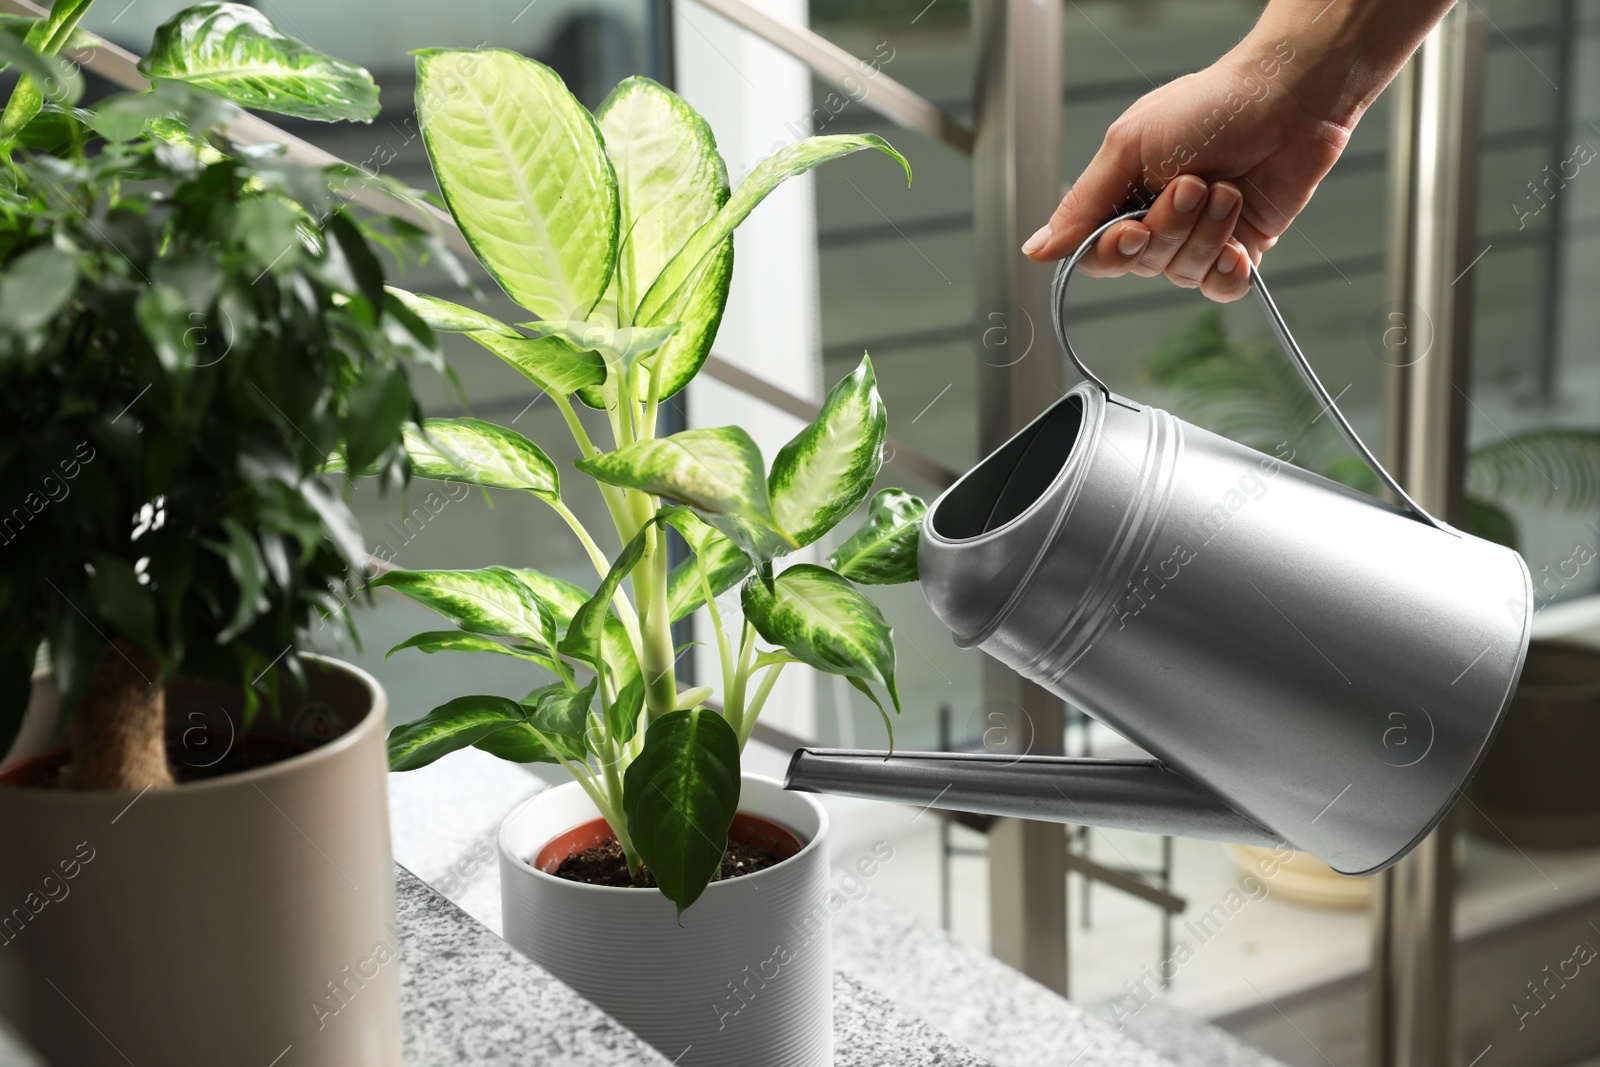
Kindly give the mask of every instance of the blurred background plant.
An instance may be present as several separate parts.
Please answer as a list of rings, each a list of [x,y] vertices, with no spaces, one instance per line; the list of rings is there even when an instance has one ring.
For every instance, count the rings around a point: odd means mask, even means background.
[[[1231,337],[1221,307],[1210,307],[1163,339],[1144,359],[1144,371],[1151,383],[1171,391],[1173,413],[1241,443],[1271,454],[1284,441],[1295,448],[1294,464],[1366,493],[1376,494],[1379,482],[1369,468],[1352,452],[1279,343],[1264,329],[1248,342]],[[1473,449],[1468,456],[1466,528],[1471,534],[1519,549],[1519,527],[1509,508],[1514,504],[1576,512],[1592,509],[1600,499],[1600,429],[1547,427],[1518,433]]]
[[[379,104],[371,75],[282,34],[261,13],[238,4],[208,4],[186,9],[162,24],[141,67],[154,87],[76,107],[82,79],[57,53],[74,41],[85,0],[58,0],[48,17],[0,24],[0,59],[21,75],[0,122],[6,165],[0,175],[0,478],[8,496],[0,512],[0,751],[19,728],[38,651],[44,642],[70,719],[71,765],[64,780],[78,788],[138,789],[169,784],[162,680],[173,672],[243,685],[248,715],[276,698],[280,671],[300,672],[295,655],[319,620],[348,628],[346,608],[370,576],[346,481],[319,473],[335,449],[399,485],[408,475],[401,424],[420,418],[405,362],[439,363],[432,331],[385,292],[379,246],[416,257],[443,254],[432,235],[393,219],[358,220],[340,195],[371,179],[347,165],[313,168],[289,161],[280,145],[238,146],[225,133],[241,103],[313,119],[372,118]]]

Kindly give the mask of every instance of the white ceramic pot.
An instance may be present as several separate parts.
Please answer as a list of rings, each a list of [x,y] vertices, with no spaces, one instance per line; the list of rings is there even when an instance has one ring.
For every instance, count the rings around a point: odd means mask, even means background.
[[[745,774],[739,811],[764,818],[791,830],[805,845],[795,856],[757,873],[711,884],[678,921],[673,904],[654,890],[590,886],[538,871],[530,861],[553,839],[599,816],[596,808],[575,782],[551,788],[518,807],[502,824],[499,840],[505,939],[624,1024],[681,1067],[832,1067],[832,981],[826,812],[812,796],[785,792],[773,778]]]
[[[371,675],[337,661],[306,655],[302,660],[310,690],[303,699],[285,681],[283,717],[261,712],[251,733],[278,735],[278,747],[300,752],[283,760],[143,794],[0,785],[0,1009],[50,1063],[64,1067],[215,1067],[220,1064],[289,1067],[398,1067],[401,1061],[398,948],[394,923],[394,877],[387,813],[384,692]],[[232,727],[242,726],[242,691],[233,687],[177,682],[167,692],[168,732],[182,731],[178,758],[202,768],[232,749]]]

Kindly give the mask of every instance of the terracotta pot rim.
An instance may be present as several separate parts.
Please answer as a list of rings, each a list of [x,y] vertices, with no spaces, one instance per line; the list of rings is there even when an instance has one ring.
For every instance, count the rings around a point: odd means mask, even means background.
[[[506,828],[528,808],[553,795],[557,790],[578,791],[582,787],[574,781],[551,786],[520,804],[502,820],[497,837],[497,848],[501,856],[513,862],[522,873],[575,893],[619,895],[652,902],[661,896],[658,891],[640,892],[638,887],[602,886],[568,880],[540,870],[524,857],[513,852],[506,842]],[[785,794],[812,808],[818,819],[818,830],[808,839],[795,827],[778,823],[804,842],[800,850],[770,867],[735,878],[713,881],[706,886],[701,899],[743,884],[755,884],[777,876],[793,863],[822,848],[830,827],[827,811],[813,794],[786,791]],[[761,782],[783,792],[783,782],[768,776],[745,772],[741,774],[742,782]],[[741,812],[774,822],[779,820],[740,808]],[[554,836],[576,828],[569,826]],[[535,854],[546,845],[545,841],[535,850]]]
[[[217,777],[176,784],[170,788],[154,791],[157,796],[191,796],[219,789],[262,784],[275,778],[290,774],[315,762],[326,760],[355,745],[368,731],[381,730],[386,721],[387,699],[384,689],[370,673],[348,662],[316,653],[299,653],[300,660],[345,672],[359,681],[367,692],[369,708],[360,721],[333,740],[275,763]],[[111,796],[141,797],[144,792],[129,790],[76,790],[0,784],[0,796],[9,791],[28,796],[38,803],[73,804],[97,804]],[[0,774],[32,761],[65,750],[57,749],[20,760],[0,768]]]

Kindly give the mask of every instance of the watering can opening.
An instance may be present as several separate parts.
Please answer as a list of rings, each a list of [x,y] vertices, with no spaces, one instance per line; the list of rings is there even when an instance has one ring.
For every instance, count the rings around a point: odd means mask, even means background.
[[[960,481],[937,503],[927,520],[929,528],[948,541],[967,540],[1005,527],[1042,499],[1069,461],[1083,434],[1085,409],[1084,396],[1073,392],[982,462]]]

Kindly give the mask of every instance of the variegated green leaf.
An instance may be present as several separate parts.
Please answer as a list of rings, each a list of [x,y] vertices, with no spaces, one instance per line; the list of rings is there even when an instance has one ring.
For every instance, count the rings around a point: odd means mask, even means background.
[[[867,495],[882,463],[882,451],[887,429],[887,414],[878,392],[871,360],[865,356],[858,367],[830,390],[816,419],[779,450],[773,462],[768,481],[775,519],[802,545],[811,544],[853,511]]]
[[[636,735],[640,714],[644,706],[645,686],[642,676],[635,676],[621,691],[605,711],[606,730],[613,742],[619,744],[629,742]]]
[[[546,642],[554,633],[554,623],[548,609],[514,573],[503,567],[490,567],[474,570],[389,571],[371,582],[372,586],[392,588],[447,617],[464,630],[474,633],[516,637],[535,642]]]
[[[482,330],[469,332],[465,335],[490,351],[516,369],[545,392],[554,396],[565,396],[586,386],[596,385],[605,381],[606,367],[603,358],[595,352],[576,349],[558,337],[529,338],[520,336],[512,337]]]
[[[727,174],[709,125],[682,99],[650,79],[635,77],[622,81],[597,110],[596,117],[617,176],[621,202],[621,242],[617,269],[604,304],[618,323],[633,323],[636,307],[662,269],[700,227],[712,218],[730,196]],[[725,240],[698,284],[656,321],[681,323],[681,327],[652,363],[659,363],[661,395],[668,398],[685,385],[703,363],[722,317],[732,273],[732,240]],[[598,389],[581,393],[586,403],[600,407]]]
[[[917,557],[922,521],[928,508],[921,499],[900,489],[886,489],[873,496],[866,521],[827,558],[829,566],[846,578],[861,584],[882,585],[912,582],[918,580]]]
[[[386,291],[397,298],[403,305],[431,328],[443,332],[470,332],[481,331],[512,338],[524,337],[517,330],[486,314],[430,295],[413,293],[393,286],[386,286]]]
[[[498,696],[474,695],[460,697],[438,707],[420,719],[397,726],[389,734],[387,743],[390,769],[394,771],[413,770],[431,763],[443,755],[476,744],[489,735],[523,721],[524,709],[513,700]]]
[[[520,324],[542,337],[559,337],[575,348],[598,353],[608,366],[608,373],[625,373],[665,344],[678,329],[678,324],[648,327],[629,327],[617,328],[607,323],[569,319],[545,319]]]
[[[586,318],[602,297],[613,273],[618,244],[619,206],[615,176],[593,119],[550,68],[507,49],[429,50],[418,53],[417,107],[425,144],[443,197],[479,259],[516,303],[542,318]]]
[[[604,658],[603,642],[605,622],[610,616],[612,602],[623,579],[637,566],[645,551],[647,534],[657,520],[653,517],[633,537],[618,556],[594,595],[575,612],[558,646],[561,653],[599,668]]]
[[[413,474],[423,478],[465,482],[486,487],[525,490],[552,502],[560,498],[559,474],[554,464],[539,447],[520,434],[491,423],[468,417],[426,419],[421,427],[407,426],[404,432],[406,451],[411,461]]]
[[[741,549],[722,534],[713,531],[714,537],[701,549],[696,550],[697,559],[705,565],[714,597],[734,587],[754,569],[751,560]],[[675,622],[699,608],[705,601],[696,557],[680,563],[670,571],[668,582],[669,617]]]
[[[367,70],[327,55],[280,31],[264,14],[249,6],[233,3],[208,3],[189,6],[159,26],[138,70],[148,78],[182,81],[247,107],[309,119],[326,121],[349,119],[370,122],[379,113],[379,90]]]
[[[691,429],[663,438],[639,441],[612,452],[577,461],[576,467],[601,481],[674,499],[706,513],[735,516],[783,533],[773,517],[760,450],[742,427]]]
[[[476,747],[509,761],[522,763],[557,762],[559,757],[572,761],[584,760],[588,708],[595,692],[594,684],[577,691],[558,683],[535,690],[522,702],[523,720],[474,742]]]
[[[703,707],[666,713],[650,725],[641,754],[629,765],[624,778],[624,811],[629,835],[662,892],[682,911],[692,905],[718,871],[740,797],[739,740],[731,726],[716,713]]]
[[[429,654],[443,651],[481,652],[507,655],[534,662],[553,671],[554,667],[550,660],[532,651],[526,646],[514,647],[483,635],[457,630],[422,632],[397,644],[385,654],[385,659],[400,651],[414,648]]]
[[[800,661],[827,673],[869,680],[883,685],[899,710],[895,678],[895,655],[891,629],[878,608],[846,579],[824,567],[800,563],[785,570],[769,582],[756,575],[746,580],[741,594],[745,617],[765,640],[784,649]]]
[[[560,636],[566,633],[575,614],[592,597],[589,592],[576,585],[531,569],[517,568],[512,570],[526,586],[550,608]],[[603,638],[603,653],[612,675],[614,689],[622,689],[641,674],[632,644],[620,619],[612,615],[606,619]]]
[[[786,146],[759,164],[738,187],[713,218],[698,229],[661,272],[640,304],[635,320],[647,325],[682,319],[667,317],[680,311],[678,301],[697,286],[703,273],[710,267],[713,254],[752,210],[784,180],[836,158],[872,147],[900,161],[910,181],[910,166],[883,138],[869,133],[815,137]]]

